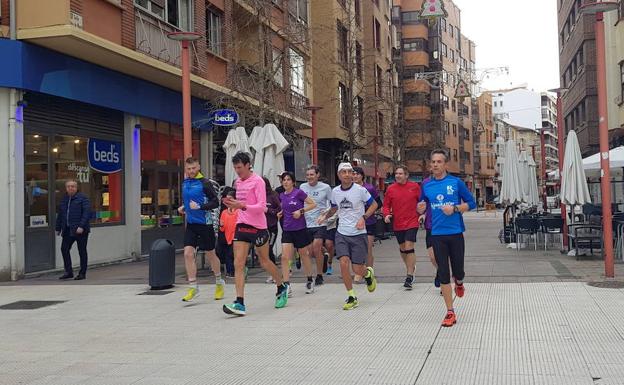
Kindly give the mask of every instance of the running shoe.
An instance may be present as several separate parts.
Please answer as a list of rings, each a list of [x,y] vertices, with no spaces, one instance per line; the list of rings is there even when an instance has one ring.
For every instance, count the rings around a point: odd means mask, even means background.
[[[293,293],[292,286],[293,285],[287,284],[288,289],[287,290],[287,296],[288,298],[292,298],[293,297]]]
[[[298,270],[301,269],[301,259],[297,254],[296,260],[296,264],[295,262],[296,267]]]
[[[189,302],[199,296],[199,290],[196,288],[192,287],[188,289],[187,293],[182,299],[182,301],[187,302]]]
[[[216,284],[214,298],[216,300],[220,300],[224,298],[224,289],[225,283],[222,279],[220,282]]]
[[[463,283],[461,284],[457,284],[457,282],[455,279],[455,292],[457,296],[458,297],[460,298],[464,296],[465,292],[465,288]]]
[[[457,321],[455,313],[452,311],[448,311],[442,323],[442,326],[445,327],[452,327]]]
[[[317,276],[315,279],[315,286],[320,286],[324,284],[324,280],[323,276]]]
[[[288,301],[288,289],[283,287],[281,291],[277,293],[275,301],[275,308],[282,308],[286,306]],[[285,286],[289,286],[291,285],[287,285]]]
[[[438,277],[436,276],[434,280],[434,285],[437,289],[438,288],[441,286],[441,283]]]
[[[351,296],[350,295],[343,306],[343,310],[351,310],[358,306],[358,302],[357,298]]]
[[[326,273],[328,275],[332,275],[333,273],[333,269],[331,265],[332,264],[328,265]]]
[[[324,254],[323,252],[323,274],[325,274],[326,273],[328,268],[329,255],[326,251]]]
[[[271,284],[275,283],[274,279],[270,276],[266,279],[265,283],[270,284]]]
[[[372,293],[373,292],[375,291],[377,283],[376,277],[375,277],[373,268],[371,267],[367,267],[367,269],[370,273],[370,274],[369,278],[365,278],[366,283],[368,291]]]
[[[405,290],[412,290],[413,286],[413,278],[409,276],[407,277],[406,278],[403,287],[407,289]]]
[[[223,305],[223,311],[227,314],[242,316],[246,315],[246,310],[244,305],[237,302],[235,302],[231,304],[227,304]]]
[[[305,289],[306,294],[310,294],[314,293],[315,287],[315,285],[314,281],[308,281],[306,284],[306,291]]]

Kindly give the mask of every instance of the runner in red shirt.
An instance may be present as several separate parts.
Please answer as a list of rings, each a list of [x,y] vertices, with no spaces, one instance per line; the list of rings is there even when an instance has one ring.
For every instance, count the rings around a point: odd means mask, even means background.
[[[404,285],[407,290],[411,290],[414,278],[416,260],[414,248],[414,243],[416,242],[419,225],[419,215],[417,209],[417,205],[420,199],[421,191],[419,184],[408,180],[409,173],[405,166],[398,166],[395,170],[395,183],[389,186],[385,194],[383,205],[383,214],[386,223],[390,223],[391,219],[393,220],[393,229],[400,247],[401,256],[406,266],[407,274]]]

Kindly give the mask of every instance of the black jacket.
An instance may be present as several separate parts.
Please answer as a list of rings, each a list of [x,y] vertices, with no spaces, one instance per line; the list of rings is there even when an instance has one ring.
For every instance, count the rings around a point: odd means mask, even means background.
[[[58,208],[56,220],[56,231],[62,231],[63,236],[71,235],[74,236],[77,228],[81,227],[87,234],[90,230],[90,226],[89,222],[91,214],[91,208],[89,199],[83,194],[78,192],[72,197],[66,194],[61,201]]]

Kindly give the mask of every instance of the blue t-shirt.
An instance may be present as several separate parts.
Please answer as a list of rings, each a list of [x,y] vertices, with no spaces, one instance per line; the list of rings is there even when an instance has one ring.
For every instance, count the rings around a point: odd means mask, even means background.
[[[447,176],[439,180],[431,178],[427,183],[423,184],[423,197],[431,210],[432,228],[432,235],[454,235],[463,233],[465,230],[462,214],[458,213],[454,213],[448,217],[442,210],[442,206],[447,205],[455,206],[466,202],[471,210],[476,208],[476,204],[472,195],[463,181],[458,178],[448,174]]]

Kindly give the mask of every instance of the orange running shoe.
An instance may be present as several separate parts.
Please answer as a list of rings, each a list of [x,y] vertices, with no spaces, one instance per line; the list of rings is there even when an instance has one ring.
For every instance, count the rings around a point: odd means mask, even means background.
[[[465,292],[465,288],[463,284],[457,284],[457,281],[455,281],[455,292],[457,296],[458,297],[460,298],[464,296]]]
[[[448,311],[442,323],[442,327],[452,327],[455,323],[456,325],[457,319],[455,313],[452,311]]]

